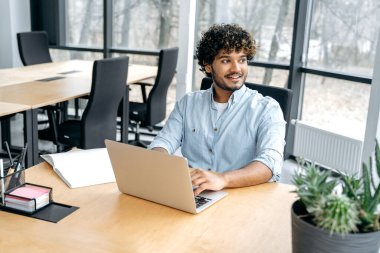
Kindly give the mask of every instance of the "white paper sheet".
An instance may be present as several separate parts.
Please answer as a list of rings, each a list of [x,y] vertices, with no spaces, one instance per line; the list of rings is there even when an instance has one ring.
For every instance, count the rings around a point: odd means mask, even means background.
[[[41,155],[41,157],[49,163],[60,177],[70,188],[74,188],[87,186],[106,183],[115,182],[115,178],[111,163],[106,148],[96,149],[82,150],[78,149],[63,153]]]

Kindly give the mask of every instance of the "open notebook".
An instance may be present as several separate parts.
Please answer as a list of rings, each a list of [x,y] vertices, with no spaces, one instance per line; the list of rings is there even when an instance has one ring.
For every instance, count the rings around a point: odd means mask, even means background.
[[[42,158],[50,164],[59,176],[70,188],[74,188],[87,186],[106,183],[115,182],[115,178],[106,148],[95,149],[83,150],[77,149],[67,152],[62,153],[41,155]]]

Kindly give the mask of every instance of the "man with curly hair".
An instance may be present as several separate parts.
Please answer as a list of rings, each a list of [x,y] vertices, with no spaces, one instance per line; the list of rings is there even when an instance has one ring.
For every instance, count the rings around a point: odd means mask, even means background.
[[[226,188],[242,187],[255,185],[279,179],[283,162],[283,155],[285,131],[285,123],[280,106],[275,100],[268,97],[264,97],[256,91],[249,89],[244,85],[248,71],[248,61],[252,59],[256,52],[256,44],[249,33],[236,24],[218,24],[211,26],[203,35],[197,46],[197,54],[200,70],[213,79],[213,86],[207,90],[188,93],[181,100],[177,102],[174,109],[164,127],[148,148],[172,154],[180,147],[183,156],[187,158],[190,167],[194,168],[191,172],[192,183],[195,187],[194,194],[197,195],[205,190],[219,190]]]

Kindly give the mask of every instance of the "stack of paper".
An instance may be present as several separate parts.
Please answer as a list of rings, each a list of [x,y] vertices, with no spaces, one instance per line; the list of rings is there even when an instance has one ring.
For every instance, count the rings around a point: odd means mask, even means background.
[[[82,150],[78,149],[63,153],[40,155],[44,159],[52,166],[54,170],[70,188],[74,188],[112,182],[115,182],[115,178],[110,160],[106,148],[96,149]]]
[[[5,205],[8,207],[28,212],[33,212],[48,204],[50,200],[49,196],[51,189],[37,186],[33,185],[25,184],[25,185],[15,189],[6,195],[5,200]]]

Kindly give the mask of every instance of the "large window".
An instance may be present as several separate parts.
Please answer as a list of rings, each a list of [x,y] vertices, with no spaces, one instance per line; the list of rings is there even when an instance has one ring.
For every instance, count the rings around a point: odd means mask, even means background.
[[[336,71],[341,71],[353,74],[372,75],[376,46],[379,17],[377,13],[380,13],[380,2],[377,0],[337,0],[333,1],[327,0],[315,0],[313,6],[308,55],[307,60],[307,66]]]
[[[363,139],[366,125],[370,90],[370,85],[340,80],[313,75],[307,75],[305,79],[305,91],[302,115],[302,119],[307,121],[323,129],[359,139]]]
[[[66,0],[66,19],[65,17],[66,22],[65,26],[66,34],[66,38],[65,45],[68,46],[84,47],[101,48],[103,47],[103,0]]]
[[[330,1],[326,0],[315,0],[312,5],[310,30],[307,42],[308,48],[305,64],[307,68],[337,72],[348,75],[361,75],[371,77],[373,69],[377,40],[377,28],[376,13],[380,12],[379,0],[365,0],[361,1],[347,0]],[[319,126],[345,135],[357,137],[363,140],[366,125],[370,88],[368,84],[345,81],[335,78],[329,78],[312,75],[307,75],[305,79],[305,94],[303,101],[302,119],[313,123]]]
[[[174,46],[178,46],[178,31],[179,9],[179,0],[155,0],[145,1],[133,0],[129,1],[121,0],[113,0],[113,47],[118,48],[126,48],[150,50],[155,49],[159,49]]]

